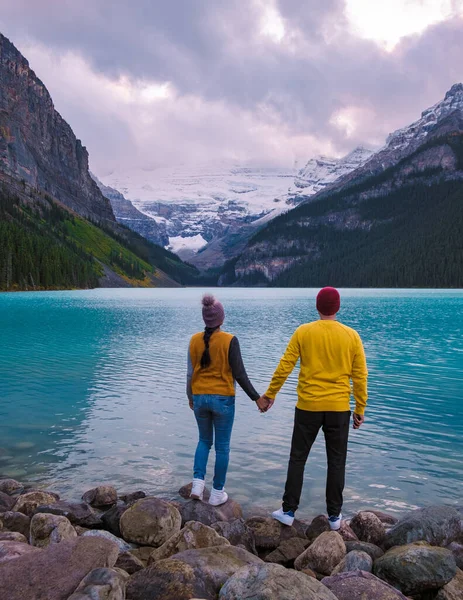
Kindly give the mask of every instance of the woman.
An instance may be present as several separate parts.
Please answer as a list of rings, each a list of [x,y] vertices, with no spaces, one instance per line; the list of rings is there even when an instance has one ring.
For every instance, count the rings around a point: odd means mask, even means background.
[[[237,381],[248,396],[258,404],[259,410],[264,413],[265,406],[259,406],[265,403],[249,381],[242,359],[238,339],[234,336],[221,330],[225,315],[223,305],[210,295],[205,295],[202,301],[202,314],[205,324],[205,331],[192,336],[189,347],[188,358],[187,391],[190,408],[194,411],[199,431],[199,440],[195,454],[193,483],[190,498],[202,500],[204,490],[207,461],[215,433],[215,444],[216,458],[212,491],[208,502],[214,506],[224,504],[229,497],[224,489],[229,460],[230,442],[235,410],[235,381]]]

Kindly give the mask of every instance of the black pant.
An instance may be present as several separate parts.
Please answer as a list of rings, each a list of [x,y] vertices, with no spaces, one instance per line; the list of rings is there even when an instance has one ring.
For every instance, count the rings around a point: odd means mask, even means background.
[[[291,449],[287,478],[283,500],[283,511],[296,511],[299,505],[303,482],[304,469],[311,448],[321,427],[324,433],[328,466],[326,493],[327,512],[329,516],[336,516],[340,514],[343,502],[343,492],[345,481],[345,469],[351,412],[313,412],[301,410],[296,407]]]

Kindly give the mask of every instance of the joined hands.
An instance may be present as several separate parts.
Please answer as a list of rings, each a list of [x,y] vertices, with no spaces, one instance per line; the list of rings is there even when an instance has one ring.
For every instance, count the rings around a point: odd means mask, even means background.
[[[264,413],[268,411],[273,405],[275,400],[268,397],[264,394],[259,398],[256,402],[258,409],[261,413]]]

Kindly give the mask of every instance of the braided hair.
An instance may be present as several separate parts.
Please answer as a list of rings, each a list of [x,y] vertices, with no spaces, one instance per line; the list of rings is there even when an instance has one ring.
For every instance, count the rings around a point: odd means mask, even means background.
[[[201,368],[206,368],[210,366],[211,362],[209,347],[209,342],[211,337],[214,332],[220,328],[220,325],[216,327],[205,327],[205,331],[203,337],[205,345],[205,349],[202,355],[200,362]]]

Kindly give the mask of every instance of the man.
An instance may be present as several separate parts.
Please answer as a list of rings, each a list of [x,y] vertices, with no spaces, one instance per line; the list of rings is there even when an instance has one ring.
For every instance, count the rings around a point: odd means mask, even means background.
[[[350,379],[353,384],[353,395],[356,403],[352,426],[357,429],[362,425],[367,401],[367,368],[364,350],[359,333],[335,320],[341,304],[338,290],[326,286],[317,295],[316,305],[320,319],[300,326],[293,335],[268,388],[262,399],[267,401],[267,410],[273,405],[276,395],[300,358],[300,371],[297,389],[298,399],[296,407],[290,457],[282,508],[272,513],[273,517],[285,525],[292,525],[300,500],[305,465],[311,448],[321,427],[324,433],[328,465],[326,499],[330,529],[337,530],[341,527],[343,495],[350,416]]]

